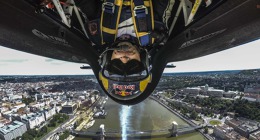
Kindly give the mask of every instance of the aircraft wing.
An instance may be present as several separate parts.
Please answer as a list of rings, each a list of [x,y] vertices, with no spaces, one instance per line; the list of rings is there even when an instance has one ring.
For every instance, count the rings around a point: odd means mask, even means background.
[[[220,6],[213,10],[208,14],[185,28],[181,33],[176,36],[171,35],[167,44],[158,55],[159,55],[167,60],[167,62],[171,62],[185,60],[203,56],[213,53],[217,52],[237,46],[245,43],[260,39],[260,0],[228,0],[223,2]],[[179,17],[179,21],[180,23],[183,17]]]
[[[9,48],[30,53],[51,58],[67,61],[73,62],[84,63],[90,63],[94,61],[97,61],[98,57],[97,51],[93,48],[90,42],[81,34],[61,24],[54,20],[51,16],[47,16],[48,13],[36,13],[35,8],[27,2],[23,0],[0,0],[0,10],[1,8],[0,17],[0,46],[8,47]]]
[[[223,4],[212,8],[213,9],[204,16],[197,19],[187,26],[180,27],[179,33],[175,34],[174,33],[170,34],[168,41],[156,54],[162,60],[166,60],[167,62],[171,62],[190,59],[206,55],[234,47],[260,38],[260,4],[259,0],[238,0],[234,1],[230,0],[224,0]],[[86,63],[90,63],[98,60],[98,52],[96,48],[92,47],[91,42],[84,36],[80,33],[65,26],[56,21],[48,15],[48,12],[41,14],[35,12],[35,8],[27,2],[23,0],[0,0],[0,7],[1,11],[0,16],[1,20],[0,25],[0,45],[10,48],[34,54],[71,62]],[[183,17],[183,13],[180,13],[177,23],[182,24]]]

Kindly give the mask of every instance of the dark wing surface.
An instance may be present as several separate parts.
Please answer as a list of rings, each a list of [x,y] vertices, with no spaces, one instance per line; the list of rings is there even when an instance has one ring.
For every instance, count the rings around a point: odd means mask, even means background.
[[[93,48],[87,38],[80,32],[75,29],[66,26],[58,21],[55,21],[55,17],[51,17],[55,15],[47,15],[51,12],[37,13],[35,11],[35,7],[27,1],[21,0],[0,0],[0,10],[1,8],[0,17],[0,45],[5,47],[38,55],[47,57],[66,61],[82,63],[86,63],[90,64],[92,61],[96,61],[98,57],[97,51],[93,49]]]
[[[166,59],[167,62],[171,62],[185,60],[200,57],[227,49],[249,42],[253,41],[260,38],[260,0],[224,0],[223,2],[214,7],[204,16],[194,20],[191,24],[183,28],[183,31],[175,35],[171,34],[169,39],[166,45],[160,52],[160,56]],[[180,16],[177,21],[177,23],[181,23],[183,16]],[[204,13],[196,13],[202,15]]]
[[[216,4],[216,6],[209,10],[208,13],[197,13],[202,15],[197,18],[191,24],[185,27],[183,24],[183,16],[179,16],[176,25],[169,37],[168,41],[165,46],[158,49],[153,58],[152,81],[147,87],[145,91],[141,96],[145,98],[152,93],[160,80],[162,74],[165,67],[168,62],[174,62],[178,61],[191,59],[203,56],[217,52],[237,46],[260,38],[260,4],[259,0],[218,0],[214,2],[221,2]],[[181,11],[180,15],[184,14]]]

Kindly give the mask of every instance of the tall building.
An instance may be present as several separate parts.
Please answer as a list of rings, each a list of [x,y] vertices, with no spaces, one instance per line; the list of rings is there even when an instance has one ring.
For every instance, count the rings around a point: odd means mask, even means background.
[[[0,139],[3,140],[11,140],[23,135],[27,130],[26,126],[27,125],[23,123],[18,121],[13,121],[11,124],[7,125],[4,126],[0,128]]]

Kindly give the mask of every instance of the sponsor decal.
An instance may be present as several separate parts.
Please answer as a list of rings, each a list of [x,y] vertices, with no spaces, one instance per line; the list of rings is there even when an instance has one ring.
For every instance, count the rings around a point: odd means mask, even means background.
[[[113,84],[113,89],[116,90],[117,89],[121,91],[130,90],[134,91],[135,89],[135,85],[123,85]]]
[[[183,43],[179,49],[182,49],[198,43],[211,38],[219,34],[220,34],[226,30],[227,29],[224,29],[219,31],[203,36],[192,40],[186,41],[188,42]]]
[[[73,47],[71,46],[70,46],[66,40],[61,38],[49,35],[47,35],[41,32],[36,29],[33,29],[32,32],[33,34],[42,39],[55,44],[62,45],[69,47]]]
[[[115,94],[123,96],[127,96],[132,95],[132,92],[120,91],[115,91]]]

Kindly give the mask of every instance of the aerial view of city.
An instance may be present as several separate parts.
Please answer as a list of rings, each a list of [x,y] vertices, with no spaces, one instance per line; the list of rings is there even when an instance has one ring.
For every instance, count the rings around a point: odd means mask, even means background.
[[[0,121],[0,139],[7,140],[75,140],[108,139],[153,139],[186,140],[223,139],[244,140],[248,139],[253,140],[260,140],[260,69],[253,70],[219,71],[204,72],[165,74],[163,75],[156,89],[150,97],[143,102],[132,106],[123,106],[111,100],[102,93],[96,79],[93,75],[31,76],[0,76],[1,114]]]
[[[0,0],[0,136],[0,140],[260,140],[260,47],[260,0]]]

